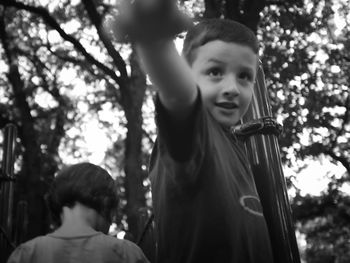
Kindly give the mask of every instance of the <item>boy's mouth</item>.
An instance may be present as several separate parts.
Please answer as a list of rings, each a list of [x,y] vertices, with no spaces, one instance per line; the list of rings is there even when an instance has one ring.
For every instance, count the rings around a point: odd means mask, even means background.
[[[220,103],[215,103],[216,106],[226,109],[234,109],[238,108],[238,104],[233,102],[218,102]]]

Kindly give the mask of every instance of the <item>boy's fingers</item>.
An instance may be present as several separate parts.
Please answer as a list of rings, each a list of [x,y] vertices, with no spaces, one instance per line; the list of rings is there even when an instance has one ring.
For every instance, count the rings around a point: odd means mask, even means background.
[[[134,17],[133,10],[131,6],[131,1],[135,2],[135,0],[121,0],[118,4],[116,9],[111,13],[106,16],[103,23],[103,31],[108,35],[115,39],[118,43],[119,42],[123,43],[128,41],[127,36],[129,28],[133,21]]]
[[[151,5],[156,1],[152,0],[143,0],[139,1],[135,0],[123,0],[119,2],[117,9],[119,10],[113,14],[109,14],[109,16],[105,18],[103,25],[103,30],[108,34],[113,36],[117,42],[126,42],[129,34],[131,33],[133,25],[137,19],[138,14],[151,10]]]
[[[163,0],[131,0],[130,3],[130,4],[135,6],[136,4],[141,10],[145,10],[145,11],[154,9],[155,8],[159,5],[161,1],[165,1]]]
[[[188,18],[177,9],[176,2],[175,0],[125,0],[120,3],[117,14],[111,17],[105,24],[105,31],[113,34],[117,42],[127,42],[128,40],[147,41],[151,41],[158,38],[172,37],[184,30],[190,23]]]
[[[126,33],[125,28],[125,24],[127,23],[126,18],[123,18],[118,15],[113,17],[111,16],[105,19],[103,23],[103,30],[106,35],[111,37],[115,39],[118,42],[124,42],[126,41],[125,37]]]

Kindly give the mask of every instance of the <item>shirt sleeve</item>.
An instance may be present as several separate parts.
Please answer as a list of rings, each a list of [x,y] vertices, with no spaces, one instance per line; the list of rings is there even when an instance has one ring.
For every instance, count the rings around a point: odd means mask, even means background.
[[[14,250],[8,259],[7,263],[25,263],[30,262],[30,249],[24,244],[22,245],[21,245]]]
[[[195,102],[195,106],[189,117],[185,120],[180,122],[175,120],[161,103],[158,97],[155,104],[156,112],[156,122],[158,130],[158,135],[156,144],[151,157],[151,171],[154,167],[156,172],[152,172],[152,176],[156,174],[166,174],[167,177],[173,177],[177,183],[189,185],[196,182],[196,179],[202,166],[207,148],[208,136],[209,114],[203,105],[200,91],[198,88],[198,95]]]
[[[194,149],[193,144],[196,135],[196,128],[200,121],[202,106],[201,94],[198,88],[198,95],[195,102],[195,106],[193,110],[190,115],[186,119],[181,121],[177,121],[172,117],[168,111],[162,104],[157,94],[155,103],[156,115],[156,122],[158,130],[158,139],[165,150],[169,152],[170,155],[175,161],[182,162],[188,161],[190,159]]]

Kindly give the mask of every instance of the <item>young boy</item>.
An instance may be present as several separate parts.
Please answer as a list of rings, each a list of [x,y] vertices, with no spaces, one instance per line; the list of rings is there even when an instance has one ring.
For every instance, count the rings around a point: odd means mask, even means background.
[[[165,15],[152,10],[152,6],[157,9],[157,1],[135,0],[131,6],[135,8],[136,22],[130,26],[131,30],[129,36],[133,37],[145,70],[158,92],[156,100],[156,121],[158,129],[158,138],[152,153],[150,165],[150,173],[158,246],[158,263],[244,263],[273,262],[269,235],[254,181],[241,143],[231,134],[230,129],[236,125],[247,110],[252,98],[254,84],[258,66],[258,42],[253,32],[243,25],[232,21],[216,19],[204,20],[189,30],[184,43],[182,58],[178,55],[171,37],[164,34],[166,28],[172,28],[170,14]],[[157,22],[157,17],[164,20]]]
[[[12,254],[8,260],[8,263],[27,262],[45,263],[64,262],[114,262],[139,263],[148,261],[138,247],[129,241],[117,239],[107,235],[112,220],[113,212],[116,208],[118,203],[114,181],[107,171],[98,166],[88,163],[80,163],[62,170],[55,178],[50,190],[48,198],[49,205],[54,221],[59,226],[57,230],[52,233],[45,236],[38,237],[19,246]]]

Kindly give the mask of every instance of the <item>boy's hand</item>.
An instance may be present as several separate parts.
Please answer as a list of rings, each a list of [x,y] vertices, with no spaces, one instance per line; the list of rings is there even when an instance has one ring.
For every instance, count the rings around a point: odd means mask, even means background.
[[[123,0],[122,4],[120,7],[119,14],[111,25],[109,25],[119,42],[135,41],[140,42],[153,42],[160,39],[168,39],[173,37],[186,29],[192,24],[189,18],[184,14],[179,11],[176,4],[176,0]]]

